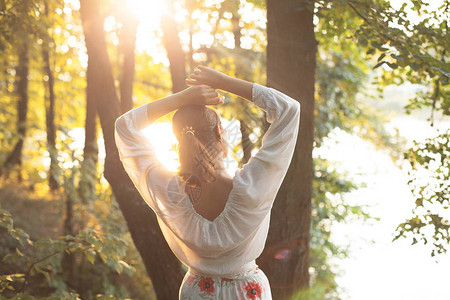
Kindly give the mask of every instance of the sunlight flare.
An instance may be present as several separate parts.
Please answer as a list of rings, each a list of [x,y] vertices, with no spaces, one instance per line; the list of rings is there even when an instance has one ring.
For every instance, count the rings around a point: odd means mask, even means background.
[[[158,160],[170,171],[177,172],[180,165],[178,157],[177,148],[178,142],[172,130],[172,126],[170,123],[161,122],[155,123],[148,127],[143,129],[142,132],[154,147]],[[238,164],[233,155],[233,150],[240,141],[240,133],[238,129],[238,122],[231,122],[222,118],[222,123],[227,130],[228,134],[229,150],[228,155],[224,160],[225,167],[229,175],[233,176],[238,166]],[[237,156],[242,156],[242,154]]]
[[[154,27],[159,25],[161,17],[163,14],[167,13],[167,4],[165,0],[128,0],[127,3],[128,8],[136,17],[139,21],[143,23],[148,27]]]
[[[142,130],[143,134],[147,137],[154,147],[156,152],[156,156],[167,169],[173,172],[177,172],[179,165],[178,155],[176,149],[178,143],[176,138],[169,123],[162,123],[157,123]]]

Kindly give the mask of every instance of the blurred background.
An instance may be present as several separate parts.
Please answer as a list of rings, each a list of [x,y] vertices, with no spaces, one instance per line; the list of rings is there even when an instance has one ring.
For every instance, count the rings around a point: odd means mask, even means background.
[[[278,89],[302,103],[301,121],[296,153],[273,207],[270,231],[265,250],[257,262],[269,278],[274,299],[450,299],[447,283],[450,260],[446,254],[449,244],[449,136],[450,120],[448,28],[450,2],[446,0],[389,1],[349,0],[316,1],[305,0],[1,0],[0,5],[0,247],[0,298],[14,299],[176,299],[186,268],[175,258],[162,237],[154,213],[140,197],[120,164],[114,142],[114,120],[125,111],[185,89],[184,79],[200,63],[228,74]],[[258,150],[269,125],[262,110],[225,92],[225,103],[217,108],[227,131],[231,150],[225,162],[231,176]],[[167,169],[177,172],[176,138],[171,131],[171,113],[144,131]]]

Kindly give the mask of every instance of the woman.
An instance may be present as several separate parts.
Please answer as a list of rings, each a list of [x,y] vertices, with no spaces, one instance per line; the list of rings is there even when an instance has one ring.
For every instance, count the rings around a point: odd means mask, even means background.
[[[170,247],[179,260],[189,268],[180,288],[180,299],[271,299],[270,287],[266,275],[255,265],[255,260],[262,253],[268,232],[271,207],[290,164],[296,143],[300,117],[300,104],[279,91],[225,75],[213,69],[199,66],[186,82],[190,87],[180,92],[132,110],[118,118],[116,122],[116,143],[125,169],[143,198],[155,212],[162,231]],[[266,119],[271,125],[264,135],[261,148],[232,178],[226,173],[223,160],[228,153],[227,135],[215,110],[209,107],[223,103],[223,99],[215,89],[231,92],[251,102],[266,112]],[[172,119],[174,132],[179,142],[180,169],[178,173],[168,171],[157,159],[153,148],[140,131],[168,113],[177,110]]]

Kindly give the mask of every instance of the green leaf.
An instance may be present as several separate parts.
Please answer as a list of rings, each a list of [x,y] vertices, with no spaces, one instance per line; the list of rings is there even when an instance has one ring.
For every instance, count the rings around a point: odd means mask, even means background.
[[[383,64],[387,62],[384,61],[382,61],[378,63],[373,67],[373,69],[377,69],[379,67]]]
[[[370,48],[366,53],[366,55],[371,55],[375,53],[375,48]]]
[[[399,68],[397,67],[399,66],[395,63],[393,63],[387,62],[387,64],[390,68],[395,69]]]
[[[368,41],[365,39],[358,39],[358,43],[364,47],[368,45]]]
[[[420,67],[420,66],[413,62],[409,63],[409,65],[414,71],[418,71]]]

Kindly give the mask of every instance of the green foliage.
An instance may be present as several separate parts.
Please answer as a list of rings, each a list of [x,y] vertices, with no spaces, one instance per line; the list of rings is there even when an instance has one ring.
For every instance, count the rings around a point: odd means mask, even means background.
[[[367,55],[378,55],[377,62],[374,68],[385,66],[380,79],[380,84],[401,84],[406,81],[426,86],[427,90],[416,95],[405,108],[406,112],[423,108],[429,108],[431,112],[429,120],[433,126],[436,110],[446,117],[450,115],[450,100],[448,51],[450,44],[448,37],[448,26],[449,2],[445,1],[436,9],[432,10],[428,9],[429,4],[423,1],[406,2],[399,9],[395,10],[386,2],[368,5],[362,1],[348,1],[348,5],[365,21],[354,34],[356,39],[369,41]],[[401,236],[411,235],[414,245],[419,237],[426,244],[429,239],[433,240],[432,256],[438,253],[445,253],[449,243],[448,220],[439,216],[438,209],[448,209],[448,131],[435,138],[430,138],[424,144],[417,143],[405,153],[405,159],[409,161],[412,169],[410,173],[414,177],[408,182],[416,199],[412,217],[397,227],[397,239]],[[426,185],[418,179],[420,170],[427,170],[430,181]],[[414,21],[408,16],[412,13],[416,13],[420,18]]]
[[[413,210],[413,216],[397,227],[395,240],[404,237],[412,238],[412,243],[417,244],[418,238],[426,245],[430,240],[432,243],[431,255],[442,254],[447,253],[447,248],[450,244],[450,221],[441,214],[449,209],[450,199],[450,129],[436,137],[427,139],[423,143],[415,142],[405,155],[410,164],[410,168],[409,175],[410,179],[408,183],[415,198],[415,206]]]
[[[393,9],[387,1],[379,1],[375,3],[366,1],[346,1],[347,5],[363,20],[363,24],[355,31],[354,38],[368,49],[366,54],[370,56],[377,56],[377,63],[374,68],[385,66],[379,82],[384,85],[391,84],[401,84],[406,81],[417,84],[422,84],[429,87],[428,92],[412,99],[407,107],[407,112],[419,107],[427,106],[440,111],[445,115],[449,115],[449,75],[448,50],[450,46],[450,41],[448,37],[448,23],[449,6],[448,1],[443,1],[439,8],[435,10],[426,9],[429,4],[424,1],[416,1],[412,3],[405,2],[399,9]],[[410,15],[416,13],[420,16],[419,20],[413,21]]]
[[[4,0],[0,2],[0,15],[2,16],[0,19],[0,51],[4,51],[11,47],[11,45],[16,45],[21,43],[25,40],[29,40],[29,34],[32,33],[38,35],[40,22],[35,12],[38,11],[38,1],[32,0]]]
[[[429,9],[429,3],[422,1],[404,2],[397,10],[391,6],[395,2],[382,0],[373,1],[359,0],[338,0],[334,1],[318,1],[316,5],[316,15],[320,18],[328,18],[328,22],[320,22],[317,35],[321,43],[329,47],[330,43],[320,37],[331,34],[335,41],[350,40],[353,44],[348,49],[355,49],[356,45],[360,46],[359,54],[364,48],[365,56],[373,60],[372,67],[379,72],[375,82],[381,87],[392,84],[400,85],[406,82],[423,85],[427,88],[411,99],[405,109],[407,113],[424,108],[431,109],[429,121],[433,125],[436,111],[445,116],[450,115],[449,76],[448,50],[450,46],[448,36],[449,1],[442,1],[436,9]],[[423,204],[426,203],[446,209],[445,205],[437,199],[439,192],[433,193],[430,187],[411,179],[409,183],[417,200],[412,219],[399,225],[397,238],[409,234],[413,235],[413,243],[417,243],[417,236],[427,242],[426,236],[431,236],[435,247],[432,251],[432,255],[443,252],[448,243],[447,221],[432,212],[424,212]],[[432,178],[441,178],[444,161],[436,162],[442,166],[430,168],[426,160],[419,159],[425,149],[428,157],[443,157],[445,150],[431,147],[422,148],[417,143],[413,148],[409,149],[405,157],[415,169],[426,169],[433,173]],[[423,145],[440,144],[441,137],[430,139]],[[430,225],[436,229],[434,233],[424,229]],[[355,52],[349,56],[358,59],[363,58]],[[444,182],[437,190],[449,188]],[[334,20],[328,17],[332,13]]]
[[[311,236],[310,249],[311,287],[310,296],[313,299],[329,299],[333,297],[337,297],[337,284],[335,279],[339,271],[336,265],[331,263],[330,258],[343,258],[347,257],[347,249],[336,246],[330,239],[332,233],[333,223],[345,221],[349,216],[354,215],[361,217],[368,217],[360,207],[352,206],[345,203],[345,194],[357,188],[352,182],[343,178],[343,174],[339,174],[327,161],[321,158],[314,159],[315,167],[315,174],[313,185]]]
[[[387,119],[382,112],[376,110],[363,99],[371,96],[363,90],[367,87],[369,65],[366,58],[360,54],[365,46],[354,42],[347,37],[352,35],[351,29],[361,25],[361,20],[345,7],[332,2],[317,2],[315,13],[317,18],[316,31],[316,37],[319,43],[316,73],[315,138],[315,146],[320,147],[325,139],[329,137],[336,129],[340,129],[351,134],[356,134],[373,143],[380,148],[387,149],[393,154],[397,147],[398,140],[387,132],[383,125]],[[310,299],[335,299],[339,297],[337,284],[335,280],[340,271],[330,258],[345,258],[348,254],[348,246],[338,246],[330,240],[333,232],[333,224],[355,218],[364,220],[372,218],[365,212],[363,207],[348,205],[345,201],[345,194],[359,188],[351,180],[346,178],[346,174],[339,173],[333,165],[323,157],[314,157],[315,168],[313,185],[310,264],[311,268],[311,286],[310,290],[293,299],[302,299],[306,297]]]
[[[28,234],[21,230],[14,227],[11,215],[4,208],[0,212],[0,226],[6,229],[8,234],[12,240],[19,242],[14,252],[8,253],[3,256],[3,263],[16,265],[21,262],[26,266],[26,270],[22,272],[3,275],[0,280],[1,292],[8,297],[18,293],[24,293],[31,278],[42,274],[46,280],[45,285],[54,290],[52,294],[56,296],[62,292],[70,293],[69,288],[63,280],[61,276],[64,271],[61,265],[61,257],[64,253],[71,254],[80,254],[80,259],[87,261],[93,266],[88,269],[105,269],[106,266],[112,271],[118,273],[124,272],[129,275],[133,272],[133,267],[123,260],[125,254],[125,247],[128,242],[119,236],[108,233],[103,233],[93,229],[86,229],[79,231],[76,236],[65,235],[54,238],[41,238],[33,242],[29,238]],[[93,277],[89,279],[96,281]],[[87,276],[87,273],[80,275]]]

